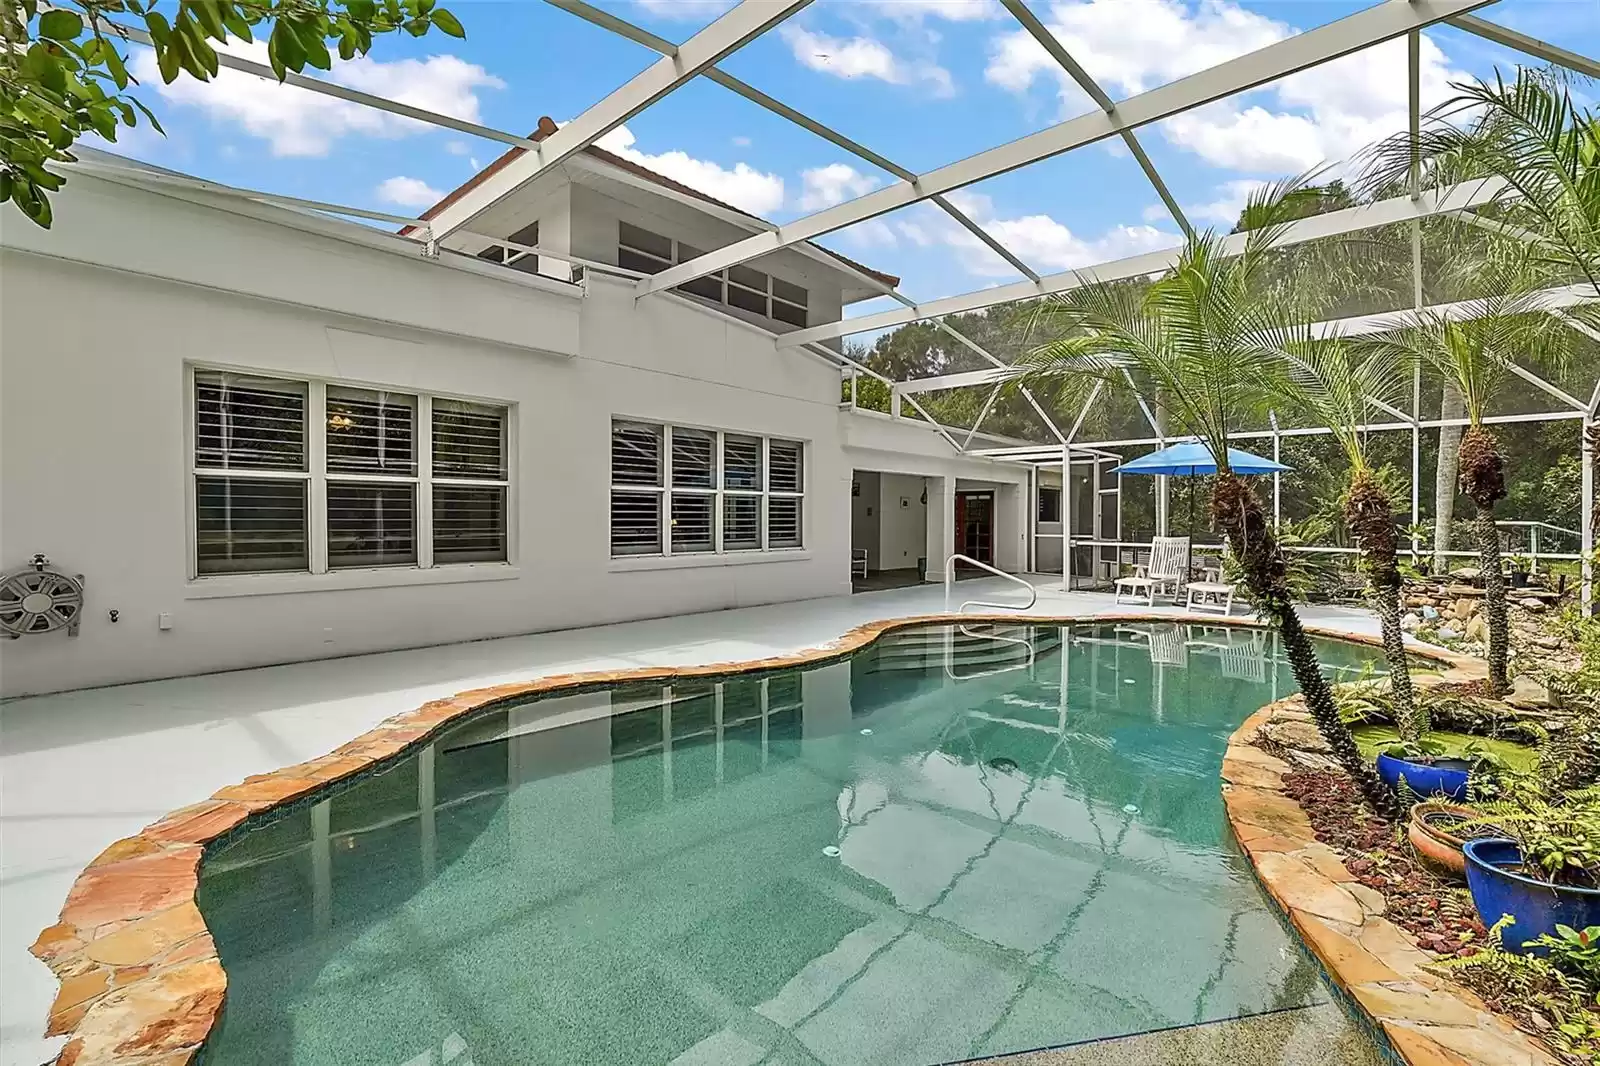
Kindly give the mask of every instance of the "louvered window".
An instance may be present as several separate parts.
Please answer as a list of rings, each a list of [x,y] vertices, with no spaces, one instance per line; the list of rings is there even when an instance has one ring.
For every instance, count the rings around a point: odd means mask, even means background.
[[[611,449],[612,482],[611,523],[611,543],[613,556],[661,553],[663,541],[661,531],[665,460],[664,455],[665,430],[661,426],[617,421],[613,423]]]
[[[433,557],[435,564],[507,561],[509,555],[506,503],[508,487],[507,408],[457,400],[434,398],[431,402],[431,505]]]
[[[803,447],[801,443],[710,430],[617,420],[612,425],[611,547],[613,556],[714,554],[803,547],[802,497],[804,492]],[[769,528],[776,532],[775,540],[765,535]]]
[[[197,369],[194,374],[195,575],[202,576],[270,571],[323,571],[372,567],[410,567],[507,560],[508,408],[421,395]]]
[[[197,574],[307,570],[308,566],[308,537],[307,386],[303,383],[218,372],[196,372],[194,382],[195,425],[194,452]]]

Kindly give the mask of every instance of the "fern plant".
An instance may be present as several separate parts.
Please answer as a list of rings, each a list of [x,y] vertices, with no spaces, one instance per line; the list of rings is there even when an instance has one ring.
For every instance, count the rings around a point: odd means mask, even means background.
[[[1504,951],[1502,933],[1511,920],[1508,915],[1489,930],[1488,942],[1483,951],[1465,958],[1443,960],[1428,967],[1464,982],[1494,1005],[1514,1015],[1527,1016],[1536,1014],[1553,1023],[1545,1038],[1573,1061],[1600,1066],[1600,991],[1584,979],[1566,973],[1548,958]]]
[[[1477,805],[1478,816],[1467,824],[1495,827],[1518,846],[1526,875],[1554,885],[1600,889],[1600,786],[1563,793],[1553,792],[1534,778],[1513,778],[1497,799]]]

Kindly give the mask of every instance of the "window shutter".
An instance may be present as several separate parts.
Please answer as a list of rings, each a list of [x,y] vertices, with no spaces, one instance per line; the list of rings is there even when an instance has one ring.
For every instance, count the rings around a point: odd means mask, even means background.
[[[785,497],[773,496],[768,499],[768,547],[773,548],[798,548],[802,546],[801,527],[802,500],[798,497]]]
[[[275,571],[303,571],[309,569],[307,538],[307,481],[300,479],[254,479],[246,477],[202,475],[196,478],[196,570],[199,575]]]
[[[724,487],[728,489],[759,491],[762,486],[762,438],[726,434],[724,438]]]
[[[416,399],[411,395],[330,387],[327,391],[327,470],[334,473],[412,476],[416,471],[415,429]]]
[[[671,504],[672,550],[676,553],[704,553],[714,550],[713,523],[715,496],[709,493],[674,493]]]
[[[195,372],[195,465],[200,468],[306,470],[306,416],[307,392],[305,384],[221,372],[201,371]]]
[[[769,489],[775,493],[798,493],[802,491],[803,477],[803,446],[797,442],[774,440],[769,445],[770,450]]]
[[[675,488],[692,488],[715,489],[715,461],[716,437],[714,433],[700,430],[674,428],[671,432],[672,448],[672,483]]]
[[[616,556],[647,554],[659,554],[662,550],[661,527],[661,497],[659,493],[613,492],[611,500],[611,553]]]
[[[726,551],[753,550],[761,548],[761,499],[756,496],[729,495],[724,498],[724,514],[723,545]]]
[[[328,535],[328,564],[330,569],[416,564],[416,485],[411,483],[368,483],[329,481],[327,485]]]
[[[616,421],[613,425],[611,459],[613,484],[661,486],[663,471],[663,429],[659,426]]]
[[[432,403],[432,473],[435,478],[458,479],[505,480],[507,475],[506,429],[508,413],[506,408],[445,399],[434,399]]]

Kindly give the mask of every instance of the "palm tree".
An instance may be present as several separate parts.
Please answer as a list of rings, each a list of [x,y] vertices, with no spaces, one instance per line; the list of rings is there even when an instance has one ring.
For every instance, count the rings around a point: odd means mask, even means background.
[[[1479,80],[1454,86],[1456,94],[1433,110],[1415,141],[1407,132],[1386,139],[1370,150],[1358,185],[1368,194],[1408,186],[1415,174],[1431,185],[1479,177],[1497,178],[1501,186],[1492,203],[1477,213],[1504,223],[1504,233],[1525,244],[1530,266],[1550,284],[1585,284],[1600,298],[1600,117],[1577,106],[1562,76],[1552,71],[1521,68],[1509,84],[1497,73],[1494,81]],[[1565,317],[1593,329],[1600,328],[1600,303],[1570,308]],[[1441,437],[1441,456],[1449,442]],[[1452,120],[1466,118],[1459,128]]]
[[[1428,729],[1425,713],[1414,699],[1400,621],[1400,592],[1403,583],[1398,564],[1398,534],[1393,502],[1369,460],[1362,426],[1372,405],[1396,403],[1406,384],[1408,361],[1393,348],[1360,349],[1338,337],[1290,353],[1284,376],[1271,379],[1279,391],[1273,402],[1329,430],[1350,463],[1349,479],[1342,503],[1346,525],[1358,544],[1369,584],[1369,598],[1380,621],[1385,657],[1388,662],[1397,731],[1402,741],[1416,746]]]
[[[1161,410],[1173,431],[1194,436],[1207,447],[1217,467],[1209,509],[1212,526],[1224,534],[1257,609],[1275,625],[1315,724],[1337,758],[1375,809],[1392,818],[1398,814],[1395,800],[1357,750],[1291,599],[1285,559],[1258,496],[1229,466],[1228,438],[1238,419],[1267,403],[1263,381],[1285,368],[1289,352],[1309,349],[1311,337],[1292,288],[1274,268],[1273,252],[1300,184],[1293,180],[1258,191],[1246,211],[1248,229],[1242,254],[1228,255],[1222,238],[1211,232],[1191,236],[1171,271],[1145,288],[1091,281],[1041,304],[1039,315],[1061,329],[1058,339],[1038,347],[1023,358],[1023,383],[1062,384],[1093,378],[1119,389],[1132,376],[1143,380],[1143,395]]]
[[[1367,341],[1374,352],[1418,361],[1452,384],[1461,396],[1468,424],[1459,441],[1459,489],[1476,505],[1475,525],[1488,631],[1487,654],[1490,687],[1494,696],[1508,692],[1508,608],[1494,506],[1506,496],[1504,457],[1497,436],[1484,420],[1502,379],[1516,359],[1528,359],[1549,365],[1562,363],[1572,333],[1558,316],[1545,311],[1528,271],[1528,260],[1520,255],[1509,261],[1483,263],[1483,288],[1470,317],[1458,320],[1430,310],[1395,317],[1394,331]]]

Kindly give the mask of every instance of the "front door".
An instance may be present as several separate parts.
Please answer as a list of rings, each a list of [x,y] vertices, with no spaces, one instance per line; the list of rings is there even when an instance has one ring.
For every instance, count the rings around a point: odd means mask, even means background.
[[[994,495],[992,491],[979,492],[958,492],[955,497],[955,543],[957,552],[986,563],[993,565],[993,531]]]

